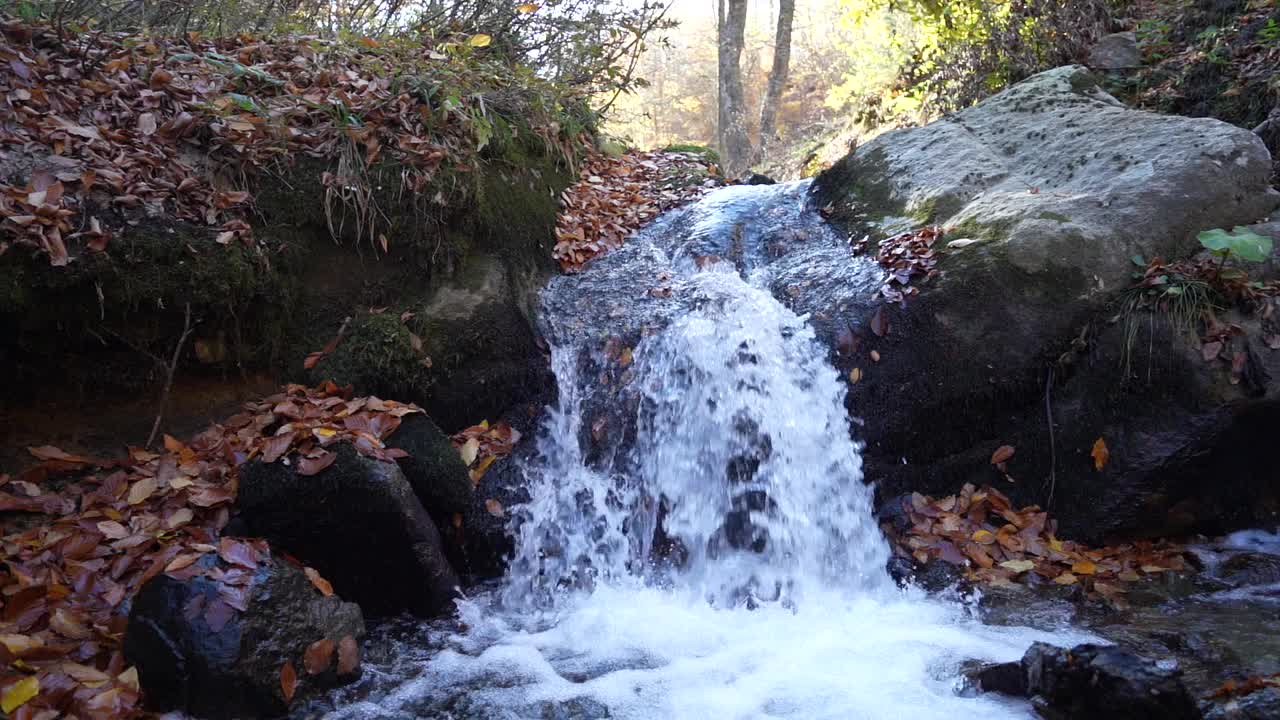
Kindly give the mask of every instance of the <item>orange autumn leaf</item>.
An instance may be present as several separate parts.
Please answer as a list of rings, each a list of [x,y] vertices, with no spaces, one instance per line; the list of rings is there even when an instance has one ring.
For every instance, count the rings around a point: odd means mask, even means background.
[[[1008,445],[1003,445],[996,449],[991,457],[990,463],[993,465],[999,465],[1006,462],[1014,456],[1015,452],[1015,447]]]
[[[285,703],[290,705],[296,691],[297,681],[297,674],[291,662],[287,661],[281,666],[280,677],[280,686]]]
[[[307,567],[303,569],[306,576],[316,589],[320,591],[324,597],[331,597],[334,593],[332,584],[320,575],[314,568]]]
[[[1093,458],[1096,470],[1101,471],[1110,459],[1110,452],[1103,438],[1099,437],[1095,442],[1091,451],[1091,457]]]
[[[317,675],[325,671],[330,665],[335,649],[335,644],[332,640],[325,638],[312,643],[304,653],[304,667],[308,675]]]

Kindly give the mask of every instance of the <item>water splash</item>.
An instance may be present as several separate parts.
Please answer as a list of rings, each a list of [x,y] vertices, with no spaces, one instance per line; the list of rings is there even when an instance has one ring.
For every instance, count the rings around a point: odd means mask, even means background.
[[[502,587],[459,604],[463,631],[450,634],[418,679],[397,684],[338,713],[348,717],[587,718],[983,718],[1028,716],[1027,707],[994,696],[960,697],[957,667],[968,659],[1010,661],[1047,634],[1022,628],[982,626],[963,606],[895,587],[884,570],[889,550],[872,516],[871,495],[844,408],[844,388],[807,320],[776,300],[777,289],[806,264],[833,259],[830,281],[875,286],[876,269],[850,260],[838,239],[804,203],[807,185],[728,188],[663,219],[578,277],[557,279],[545,293],[545,321],[559,390],[558,404],[547,413],[537,461],[526,468],[532,500],[518,510],[517,552]],[[637,340],[626,362],[618,360],[618,337]],[[1065,632],[1057,642],[1083,639]]]

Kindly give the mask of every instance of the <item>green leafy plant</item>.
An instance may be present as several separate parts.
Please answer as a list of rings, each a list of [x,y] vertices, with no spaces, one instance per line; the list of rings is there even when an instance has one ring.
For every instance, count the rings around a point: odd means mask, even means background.
[[[1258,38],[1263,41],[1269,43],[1274,43],[1280,40],[1280,25],[1275,18],[1269,18],[1266,24],[1258,33]]]
[[[1252,231],[1245,227],[1237,226],[1229,233],[1223,229],[1219,228],[1201,232],[1198,236],[1200,244],[1220,258],[1216,272],[1216,277],[1221,277],[1223,268],[1228,258],[1233,255],[1250,262],[1263,262],[1269,258],[1273,249],[1273,242],[1271,238]]]

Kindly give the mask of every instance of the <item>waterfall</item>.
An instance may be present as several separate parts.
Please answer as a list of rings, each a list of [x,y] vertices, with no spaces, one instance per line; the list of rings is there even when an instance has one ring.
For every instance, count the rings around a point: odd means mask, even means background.
[[[463,631],[450,633],[416,679],[397,681],[387,693],[346,707],[339,715],[358,717],[559,718],[958,718],[1029,717],[1028,707],[993,696],[958,696],[958,665],[969,659],[1011,661],[1047,633],[980,625],[962,604],[895,587],[884,569],[890,552],[872,514],[871,496],[845,408],[845,388],[807,318],[778,300],[778,287],[798,264],[840,261],[849,268],[848,250],[806,204],[806,184],[727,188],[664,218],[579,275],[557,278],[544,293],[544,333],[550,341],[559,399],[545,416],[536,459],[524,467],[532,500],[516,512],[516,553],[502,586],[460,603]],[[869,265],[830,273],[836,281],[875,284],[878,270]],[[788,261],[773,264],[776,243],[788,243]]]

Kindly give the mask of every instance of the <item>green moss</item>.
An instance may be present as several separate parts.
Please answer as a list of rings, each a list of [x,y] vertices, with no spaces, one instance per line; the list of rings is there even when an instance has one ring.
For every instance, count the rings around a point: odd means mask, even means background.
[[[938,208],[939,202],[938,198],[934,197],[910,206],[907,211],[909,216],[918,223],[922,225],[933,223],[938,221]]]
[[[720,163],[720,157],[717,151],[712,148],[703,145],[682,143],[676,143],[664,147],[663,151],[667,152],[690,153],[696,154],[702,156],[707,162]]]
[[[1043,211],[1037,217],[1038,219],[1054,221],[1065,224],[1071,222],[1069,217],[1062,214],[1048,211]]]
[[[433,373],[426,363],[426,357],[415,350],[413,335],[407,325],[400,320],[400,312],[389,310],[378,314],[365,313],[354,318],[343,341],[333,351],[319,362],[313,372],[315,379],[331,379],[340,385],[354,385],[359,393],[372,393],[389,397],[404,397],[421,396],[433,383]]]
[[[988,222],[980,222],[972,218],[967,218],[949,228],[948,237],[961,238],[970,238],[993,243],[1000,243],[1007,239],[1015,223],[1015,218],[1003,218]]]

